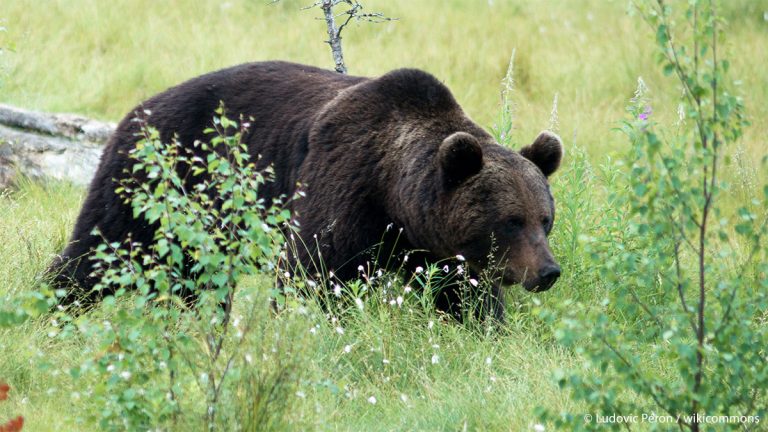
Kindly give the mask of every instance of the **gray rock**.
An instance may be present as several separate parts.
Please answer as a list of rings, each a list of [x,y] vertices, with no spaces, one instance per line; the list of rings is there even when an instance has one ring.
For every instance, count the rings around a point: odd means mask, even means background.
[[[96,170],[103,147],[115,128],[115,124],[103,122],[72,114],[53,114],[31,111],[0,104],[0,188],[8,187],[19,175],[38,180],[51,179],[71,181],[76,184],[87,185]]]

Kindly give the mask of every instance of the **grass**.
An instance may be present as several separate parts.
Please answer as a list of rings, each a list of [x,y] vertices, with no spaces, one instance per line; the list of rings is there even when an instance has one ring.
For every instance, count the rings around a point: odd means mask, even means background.
[[[567,395],[559,390],[551,378],[552,371],[577,361],[575,357],[542,336],[520,303],[518,315],[513,313],[508,331],[501,335],[490,335],[440,320],[428,306],[422,306],[415,296],[408,297],[401,308],[384,305],[380,296],[374,296],[365,304],[365,312],[344,319],[344,335],[319,313],[273,318],[265,303],[260,311],[262,324],[257,341],[247,347],[273,356],[259,367],[266,371],[279,366],[278,358],[302,359],[300,381],[289,396],[295,400],[285,420],[286,429],[381,430],[454,430],[466,427],[470,430],[525,430],[533,424],[532,409],[538,405],[556,408],[573,406]],[[0,329],[0,375],[12,385],[11,399],[0,406],[0,419],[19,414],[25,416],[29,430],[96,430],[97,426],[83,421],[83,417],[100,408],[87,401],[88,381],[76,384],[67,376],[70,369],[99,350],[87,341],[65,343],[48,335],[57,329],[46,316],[13,328]],[[59,249],[80,205],[81,190],[63,185],[22,184],[18,190],[0,199],[0,214],[4,216],[0,238],[0,265],[6,296],[31,287],[36,274],[46,266],[51,252]],[[186,427],[201,428],[201,418],[186,419]],[[268,280],[255,280],[256,291],[264,293]],[[269,346],[280,346],[280,353],[270,353]],[[369,403],[370,397],[376,397],[376,404]],[[62,403],[72,408],[61,411]],[[40,369],[39,362],[49,365]],[[99,317],[98,309],[91,316]]]
[[[497,119],[500,84],[515,49],[515,145],[525,144],[549,124],[551,101],[558,93],[559,125],[567,150],[564,169],[552,179],[559,214],[551,242],[565,273],[554,289],[540,297],[547,303],[569,298],[584,301],[600,298],[602,287],[579,242],[578,237],[600,231],[600,227],[582,222],[598,220],[609,211],[605,199],[611,185],[606,160],[627,148],[623,136],[612,131],[641,74],[651,89],[655,119],[672,125],[679,93],[674,80],[663,77],[654,59],[653,34],[618,1],[507,1],[469,2],[455,0],[387,1],[367,0],[366,7],[400,19],[391,23],[350,26],[343,36],[350,73],[373,76],[404,66],[424,68],[446,82],[467,112],[482,125],[492,126]],[[344,321],[344,335],[316,313],[274,319],[264,307],[260,344],[248,345],[256,351],[268,346],[283,347],[257,366],[264,373],[281,365],[280,359],[302,359],[296,383],[286,395],[290,405],[277,429],[368,430],[529,430],[537,421],[532,412],[535,406],[578,411],[566,393],[559,390],[552,377],[556,370],[579,364],[579,356],[556,345],[548,328],[531,316],[532,295],[513,290],[510,301],[510,323],[501,335],[487,335],[445,322],[410,296],[402,308],[381,306],[381,297],[370,298],[365,311]],[[115,121],[141,100],[180,81],[217,68],[254,60],[280,59],[331,67],[330,54],[323,42],[323,22],[313,20],[319,11],[299,11],[305,2],[285,0],[273,6],[262,0],[152,2],[147,0],[88,0],[52,1],[14,0],[0,9],[1,43],[13,42],[14,51],[2,53],[0,101],[32,109],[75,112]],[[28,430],[98,430],[82,418],[98,409],[67,376],[67,369],[93,353],[88,341],[64,343],[48,336],[54,327],[46,317],[0,331],[0,376],[13,386],[10,400],[0,404],[0,420],[24,414]],[[31,289],[38,275],[67,240],[85,190],[64,184],[22,183],[16,191],[0,194],[0,298],[8,299]],[[740,87],[753,123],[733,153],[734,163],[725,169],[735,193],[726,198],[735,204],[752,198],[766,178],[757,161],[764,155],[763,138],[768,132],[768,89],[764,58],[767,1],[726,1],[724,13],[730,22],[725,56],[731,59],[732,76],[743,77]],[[184,427],[203,429],[200,418],[187,418]],[[35,365],[43,358],[52,366],[44,371]],[[269,282],[256,279],[253,287],[264,288]]]
[[[653,34],[639,18],[627,15],[625,1],[487,1],[479,2],[427,0],[415,4],[408,0],[367,1],[366,10],[379,10],[400,20],[382,24],[356,24],[344,31],[344,45],[350,73],[374,76],[399,67],[419,67],[434,73],[452,89],[465,110],[482,125],[491,126],[495,122],[499,98],[499,83],[504,76],[511,53],[516,48],[516,143],[529,143],[548,123],[550,106],[555,93],[559,94],[560,124],[568,145],[581,144],[593,155],[622,148],[622,138],[611,131],[633,91],[637,76],[642,75],[651,89],[656,112],[669,119],[675,114],[679,92],[674,81],[662,77],[654,59]],[[6,72],[0,101],[36,109],[75,112],[116,121],[140,101],[168,87],[205,72],[248,61],[281,59],[326,67],[332,66],[330,53],[324,43],[325,32],[318,10],[301,11],[304,1],[284,0],[272,6],[265,0],[202,1],[186,0],[160,4],[146,0],[118,0],[107,2],[95,0],[53,1],[15,0],[3,7],[2,16],[8,29],[5,39],[14,42],[15,52],[5,54]],[[731,22],[725,54],[731,60],[733,76],[741,77],[748,111],[756,120],[768,116],[763,56],[766,0],[738,0],[725,2],[725,14]],[[743,141],[752,156],[761,151],[759,144],[768,131],[765,122],[756,122]]]

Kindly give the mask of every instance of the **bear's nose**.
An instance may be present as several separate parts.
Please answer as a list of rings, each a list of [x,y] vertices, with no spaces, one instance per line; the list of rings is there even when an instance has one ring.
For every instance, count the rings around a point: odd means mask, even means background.
[[[551,264],[546,266],[539,272],[539,276],[541,287],[541,289],[545,290],[550,288],[561,275],[561,271],[560,267],[556,264]]]

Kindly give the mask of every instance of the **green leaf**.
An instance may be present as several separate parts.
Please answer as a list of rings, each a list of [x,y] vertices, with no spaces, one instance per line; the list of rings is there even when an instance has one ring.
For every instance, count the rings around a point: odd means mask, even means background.
[[[228,280],[228,276],[226,273],[220,272],[215,274],[214,274],[211,280],[216,286],[221,287],[225,286],[227,284]]]
[[[656,34],[656,39],[658,44],[663,47],[666,47],[669,41],[667,34],[668,29],[666,25],[662,24],[658,26]]]

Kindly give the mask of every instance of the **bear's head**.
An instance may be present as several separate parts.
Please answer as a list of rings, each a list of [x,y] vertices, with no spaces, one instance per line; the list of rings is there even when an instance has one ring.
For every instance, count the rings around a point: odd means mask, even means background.
[[[398,69],[376,79],[364,81],[343,91],[320,112],[310,137],[317,150],[339,153],[331,159],[337,164],[331,171],[339,173],[338,161],[348,157],[355,162],[344,165],[353,168],[345,176],[349,179],[361,179],[362,186],[355,189],[355,196],[372,182],[378,181],[382,190],[369,204],[382,207],[385,223],[393,222],[403,228],[409,246],[438,258],[463,255],[473,270],[499,269],[494,276],[507,284],[521,284],[531,292],[550,289],[561,273],[549,247],[548,236],[553,226],[555,209],[547,178],[558,169],[563,153],[561,139],[551,132],[543,132],[529,145],[516,152],[499,145],[488,133],[466,116],[447,87],[429,73],[413,69]],[[366,164],[359,164],[361,154],[372,159]],[[381,237],[372,236],[373,242]]]
[[[528,291],[541,291],[549,289],[560,276],[560,269],[549,247],[548,238],[555,219],[555,209],[547,178],[559,168],[563,152],[560,137],[545,130],[529,145],[516,152],[500,146],[487,137],[480,137],[464,132],[456,132],[445,138],[439,146],[437,156],[443,190],[442,209],[444,227],[452,243],[445,252],[461,254],[476,271],[487,269],[498,270],[495,276],[506,284],[522,284]]]

